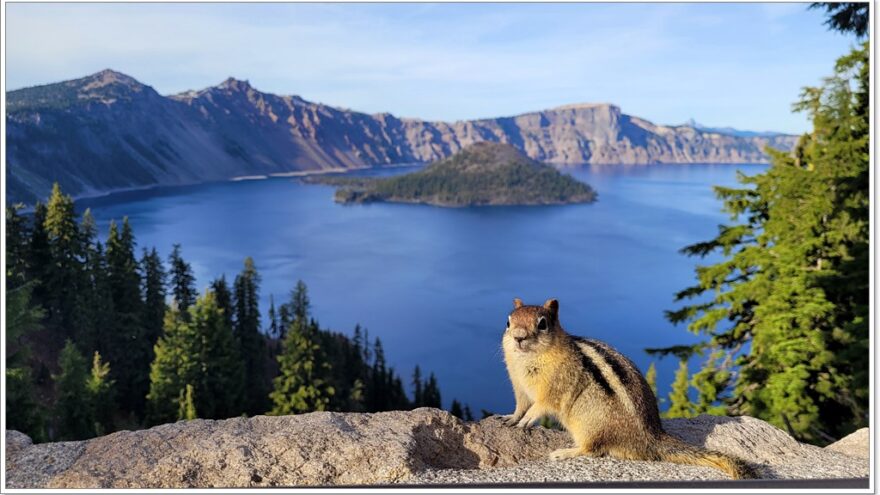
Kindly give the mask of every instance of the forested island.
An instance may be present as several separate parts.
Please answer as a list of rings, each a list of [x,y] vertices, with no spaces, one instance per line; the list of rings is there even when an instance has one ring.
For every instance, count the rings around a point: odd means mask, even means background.
[[[552,205],[594,202],[598,196],[591,187],[549,166],[531,159],[511,145],[491,142],[481,142],[469,146],[448,158],[433,163],[422,170],[401,176],[386,178],[363,178],[315,177],[309,181],[340,186],[335,195],[335,201],[342,203],[396,202],[401,203],[419,203],[445,207],[512,205]]]

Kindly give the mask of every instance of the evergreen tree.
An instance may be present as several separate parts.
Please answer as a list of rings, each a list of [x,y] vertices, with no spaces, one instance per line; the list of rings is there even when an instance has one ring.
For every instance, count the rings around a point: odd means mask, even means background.
[[[235,347],[234,338],[213,292],[209,291],[188,309],[189,316],[185,319],[178,308],[171,308],[166,312],[164,332],[155,346],[155,357],[151,366],[147,413],[149,423],[154,424],[172,421],[178,418],[180,407],[180,397],[188,384],[194,388],[194,404],[201,417],[214,419],[235,416],[241,413],[242,381],[242,365]]]
[[[462,419],[469,422],[474,420],[474,418],[470,408],[469,409],[469,405],[465,405],[463,411],[463,415]]]
[[[83,214],[79,228],[78,251],[82,257],[80,269],[80,286],[73,290],[69,290],[65,296],[75,299],[75,305],[78,309],[74,316],[76,317],[74,340],[83,354],[88,356],[98,348],[100,326],[97,321],[103,316],[97,313],[100,309],[97,299],[98,293],[92,270],[96,263],[97,235],[96,221],[88,208]]]
[[[150,346],[150,358],[152,362],[152,348],[162,333],[166,308],[166,283],[167,277],[162,260],[156,249],[152,248],[149,252],[145,248],[141,260],[141,267],[143,272],[142,291],[144,303],[142,320],[145,334]]]
[[[300,312],[298,317],[292,322],[284,341],[282,353],[277,356],[281,373],[274,381],[274,389],[269,396],[273,402],[273,407],[269,414],[274,415],[283,415],[326,410],[335,391],[329,383],[331,372],[330,365],[323,355],[321,347],[306,320],[307,314]]]
[[[234,332],[244,364],[245,398],[245,410],[250,414],[260,414],[266,411],[269,406],[267,399],[271,387],[271,383],[265,369],[265,363],[268,357],[264,339],[260,329],[259,294],[260,278],[252,258],[248,257],[244,262],[244,267],[241,273],[236,277],[234,285],[234,294],[235,320]]]
[[[413,373],[412,383],[413,389],[413,407],[417,408],[424,406],[423,389],[420,367],[417,364]]]
[[[194,387],[190,384],[186,384],[185,389],[180,390],[178,401],[179,405],[178,414],[178,420],[188,420],[197,419],[198,416],[195,404],[194,391]]]
[[[664,415],[666,418],[686,418],[694,416],[693,407],[688,394],[689,389],[688,370],[687,361],[681,359],[669,396],[670,406]]]
[[[163,327],[163,333],[154,347],[154,357],[150,370],[150,388],[147,397],[147,423],[151,425],[174,421],[178,417],[179,395],[188,383],[193,383],[199,367],[197,337],[192,328],[175,305],[166,311]]]
[[[463,419],[463,410],[461,404],[455,399],[453,399],[449,412],[453,415],[460,419]]]
[[[702,369],[693,375],[691,383],[698,393],[697,401],[693,406],[694,414],[726,415],[726,408],[723,404],[730,400],[719,395],[730,385],[729,381],[731,377],[730,362],[719,367],[718,362],[725,354],[719,351],[712,354]],[[731,360],[730,355],[725,358]]]
[[[215,295],[218,307],[222,310],[228,326],[233,329],[235,328],[234,317],[235,309],[233,303],[233,296],[224,274],[212,281],[210,285],[210,289]]]
[[[703,256],[717,251],[725,257],[720,263],[697,267],[697,284],[678,293],[678,300],[699,297],[701,302],[667,313],[671,322],[689,322],[688,329],[707,338],[690,349],[711,356],[699,377],[699,385],[706,390],[704,401],[716,397],[729,413],[751,415],[765,420],[808,442],[826,443],[867,424],[868,396],[869,197],[869,49],[866,43],[838,61],[834,74],[821,87],[807,88],[796,108],[812,116],[813,130],[801,138],[793,153],[771,152],[772,165],[766,172],[752,177],[740,176],[744,188],[715,188],[727,212],[742,223],[721,227],[717,238],[685,248],[686,254]]]
[[[286,332],[293,320],[293,318],[290,312],[290,304],[281,304],[278,311],[279,317],[279,335],[278,340],[283,341],[286,337]]]
[[[269,323],[269,330],[268,335],[273,339],[277,340],[281,338],[281,334],[279,324],[278,317],[274,302],[274,297],[270,294],[269,298],[270,302],[268,313]]]
[[[442,408],[442,404],[440,392],[435,375],[434,375],[433,371],[426,382],[423,393],[423,406],[425,407]]]
[[[33,302],[43,308],[46,300],[46,283],[49,278],[49,271],[52,265],[52,259],[49,249],[49,242],[48,235],[44,226],[47,214],[46,204],[38,201],[35,205],[31,223],[30,239],[26,257],[27,279],[34,281],[33,294]]]
[[[94,436],[94,411],[87,386],[87,373],[86,360],[69,339],[61,352],[58,364],[60,370],[59,374],[54,376],[56,396],[55,410],[58,426],[59,440],[80,440]]]
[[[142,415],[144,404],[144,397],[148,389],[149,343],[146,338],[141,319],[144,311],[141,296],[141,281],[138,264],[134,254],[135,244],[133,233],[127,218],[124,218],[121,231],[115,222],[111,222],[106,251],[108,286],[112,295],[113,316],[113,325],[112,332],[107,340],[107,360],[115,364],[113,370],[122,408],[138,415]]]
[[[116,328],[112,289],[109,280],[109,270],[103,246],[99,241],[95,241],[87,250],[84,271],[85,284],[88,288],[82,291],[84,314],[84,321],[76,342],[81,351],[91,353],[96,351],[104,353],[110,352],[108,343],[116,342],[114,332]]]
[[[25,207],[21,203],[6,207],[6,290],[12,290],[24,284],[28,279],[28,254],[31,232],[27,218],[18,212]]]
[[[99,436],[113,431],[113,413],[116,409],[113,386],[114,382],[110,377],[110,364],[102,362],[99,352],[94,352],[91,371],[87,381],[86,386],[94,415],[93,432]]]
[[[169,258],[170,275],[171,281],[171,293],[184,318],[188,317],[187,309],[194,304],[198,293],[195,286],[195,276],[193,275],[192,268],[181,256],[181,248],[180,244],[174,244],[172,252]]]
[[[370,379],[368,383],[367,394],[368,409],[371,411],[384,411],[392,409],[388,387],[389,378],[384,355],[384,349],[378,336],[375,340],[370,353],[374,358],[372,366],[370,370]]]
[[[656,367],[654,362],[651,362],[647,371],[645,375],[645,378],[650,388],[656,397],[660,397],[658,395],[656,383]]]
[[[341,411],[366,411],[366,382],[368,374],[367,366],[362,360],[362,354],[349,337],[340,333],[327,330],[321,330],[313,319],[311,325],[318,338],[319,344],[328,362],[332,364],[329,384],[334,388],[334,393],[328,406],[328,410]]]
[[[290,308],[290,316],[294,319],[307,319],[311,305],[306,284],[300,279],[291,293]]]
[[[82,271],[80,235],[72,198],[62,193],[59,185],[55,182],[47,207],[43,226],[48,244],[49,266],[43,275],[43,284],[45,299],[44,303],[50,327],[65,337],[71,338],[78,334],[77,315],[82,313],[82,308],[77,306],[77,298],[71,296],[83,288],[81,280]]]
[[[858,2],[854,3],[842,2],[829,3],[823,2],[811,3],[810,9],[825,9],[828,14],[828,17],[825,23],[830,29],[845,32],[850,32],[861,38],[867,35],[869,26],[870,17],[869,2]]]
[[[195,400],[196,408],[202,418],[226,418],[242,414],[243,368],[240,355],[237,350],[233,333],[222,310],[217,304],[216,295],[209,291],[195,302],[197,303],[190,309],[190,323],[194,331],[196,353],[193,357],[198,361],[197,375],[193,379],[181,381],[195,386]]]
[[[44,414],[34,395],[34,385],[30,367],[28,363],[30,356],[30,347],[27,340],[29,334],[39,331],[44,314],[41,308],[34,306],[31,301],[32,282],[6,291],[6,366],[5,370],[6,384],[6,396],[5,411],[7,428],[24,432],[36,441],[45,440]]]

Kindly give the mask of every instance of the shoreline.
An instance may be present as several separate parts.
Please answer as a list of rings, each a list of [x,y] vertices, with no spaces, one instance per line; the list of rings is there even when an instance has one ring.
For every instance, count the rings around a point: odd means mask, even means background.
[[[181,187],[212,183],[235,182],[291,177],[295,178],[316,175],[327,175],[368,170],[376,170],[402,168],[424,164],[416,162],[403,163],[363,167],[345,168],[338,167],[329,169],[304,170],[274,173],[262,175],[246,175],[220,179],[189,181],[170,184],[162,183],[116,188],[99,191],[92,190],[70,196],[75,200],[86,199],[98,199],[121,193],[143,191],[164,187]],[[593,164],[567,165],[559,166],[550,164],[558,170],[563,171],[585,167],[649,167],[653,165],[674,165],[678,166],[701,165],[719,165],[726,166],[749,165],[769,165],[765,162],[735,162],[705,163],[689,162],[685,163],[675,162],[660,162],[647,164]],[[29,213],[33,211],[33,205],[28,205],[19,211],[23,213]]]

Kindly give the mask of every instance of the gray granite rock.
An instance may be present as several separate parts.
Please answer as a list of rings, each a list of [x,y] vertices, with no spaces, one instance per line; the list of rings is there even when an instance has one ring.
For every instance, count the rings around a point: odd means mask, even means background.
[[[713,469],[656,462],[635,462],[604,458],[580,458],[557,462],[549,461],[546,454],[571,442],[566,432],[537,428],[525,430],[505,427],[497,417],[466,424],[442,410],[424,409],[369,414],[321,412],[292,416],[183,421],[138,431],[122,431],[87,441],[34,444],[19,432],[7,431],[7,488],[137,488],[248,487],[387,484],[548,482],[552,481],[641,481],[724,479],[724,474]],[[768,478],[810,478],[867,477],[869,462],[831,450],[800,444],[770,425],[757,419],[702,416],[694,419],[666,421],[666,428],[686,441],[743,457]]]
[[[870,431],[867,427],[858,430],[840,440],[825,447],[825,449],[843,453],[852,456],[868,459],[870,455]]]

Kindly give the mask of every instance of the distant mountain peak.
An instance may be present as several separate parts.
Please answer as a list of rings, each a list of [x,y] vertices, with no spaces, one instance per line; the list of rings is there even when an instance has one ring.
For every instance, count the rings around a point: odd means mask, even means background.
[[[229,77],[218,85],[216,87],[220,89],[228,90],[233,91],[242,91],[242,92],[255,89],[251,85],[248,80],[243,80],[237,79],[233,77]]]
[[[551,110],[569,110],[590,109],[605,108],[614,109],[618,111],[621,110],[617,106],[609,103],[599,102],[597,103],[584,102],[580,103],[568,104],[555,107]]]
[[[80,82],[85,83],[81,86],[86,90],[98,88],[110,85],[118,85],[138,89],[146,87],[134,78],[126,74],[110,69],[105,69],[79,80],[75,80],[70,82]]]
[[[683,124],[679,127],[687,127],[692,128],[698,131],[725,135],[737,137],[744,137],[748,138],[755,137],[773,137],[783,135],[783,133],[768,131],[758,131],[742,130],[731,127],[713,127],[704,125],[697,122],[694,118],[690,118]]]

